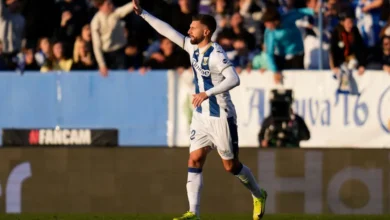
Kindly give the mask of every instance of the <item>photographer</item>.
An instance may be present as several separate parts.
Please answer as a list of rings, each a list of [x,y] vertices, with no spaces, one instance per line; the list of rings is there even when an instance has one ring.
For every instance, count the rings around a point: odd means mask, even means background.
[[[304,121],[302,117],[294,113],[291,107],[292,101],[292,96],[288,97],[290,95],[281,94],[283,95],[277,94],[274,89],[274,97],[271,101],[271,115],[269,116],[263,121],[260,132],[258,137],[259,141],[260,147],[299,147],[302,140],[310,140],[310,132]]]

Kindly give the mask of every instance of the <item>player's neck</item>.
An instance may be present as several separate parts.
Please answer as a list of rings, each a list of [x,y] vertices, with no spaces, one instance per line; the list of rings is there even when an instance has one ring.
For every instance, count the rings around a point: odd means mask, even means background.
[[[207,45],[212,41],[208,39],[204,39],[203,41],[198,44],[198,48],[201,49],[207,47]]]

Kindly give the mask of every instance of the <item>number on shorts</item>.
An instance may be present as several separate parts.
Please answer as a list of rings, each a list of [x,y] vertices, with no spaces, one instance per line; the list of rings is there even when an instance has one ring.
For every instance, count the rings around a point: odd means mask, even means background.
[[[196,131],[195,130],[191,130],[190,140],[194,140],[195,138]]]

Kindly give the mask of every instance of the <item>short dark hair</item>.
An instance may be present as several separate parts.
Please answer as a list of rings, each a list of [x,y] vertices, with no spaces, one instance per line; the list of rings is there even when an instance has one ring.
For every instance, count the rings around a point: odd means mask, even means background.
[[[386,39],[390,40],[390,36],[386,35],[384,35],[382,39],[382,44],[385,39]]]
[[[107,0],[93,0],[93,3],[96,8],[100,8],[105,2]]]
[[[200,21],[204,26],[205,24],[210,31],[212,36],[217,27],[217,24],[215,18],[213,16],[206,14],[199,14],[194,16],[193,15],[192,21]]]
[[[262,16],[261,21],[263,22],[267,22],[280,21],[281,17],[281,16],[278,10],[274,7],[270,7],[268,8],[267,8]]]
[[[340,12],[338,16],[340,21],[345,21],[346,19],[350,19],[354,20],[355,18],[354,14],[353,14],[350,12],[342,12],[341,14]]]

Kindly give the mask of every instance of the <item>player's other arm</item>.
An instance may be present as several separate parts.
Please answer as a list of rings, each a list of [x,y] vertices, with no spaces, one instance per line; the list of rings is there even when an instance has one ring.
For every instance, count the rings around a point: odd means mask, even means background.
[[[165,22],[155,17],[140,7],[139,2],[139,0],[133,0],[135,13],[139,15],[147,22],[160,34],[171,40],[173,42],[182,48],[184,48],[185,37]]]
[[[215,67],[217,71],[221,73],[224,77],[224,79],[221,83],[210,89],[206,91],[206,93],[208,97],[229,91],[240,84],[240,79],[235,69],[227,57],[225,53],[221,50],[215,54],[214,60],[210,60],[210,62],[215,62]]]
[[[233,66],[227,66],[222,72],[222,73],[225,78],[221,83],[214,87],[206,91],[207,96],[209,97],[213,95],[215,95],[226,92],[230,90],[239,85],[240,85],[240,80],[238,75],[236,71]]]

